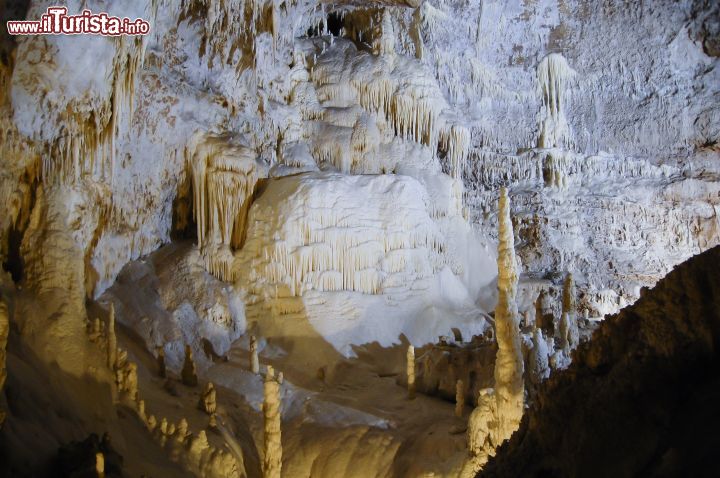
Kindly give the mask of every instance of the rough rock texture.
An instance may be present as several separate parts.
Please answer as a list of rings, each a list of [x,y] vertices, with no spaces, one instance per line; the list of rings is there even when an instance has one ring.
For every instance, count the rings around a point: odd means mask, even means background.
[[[567,370],[553,375],[541,388],[536,403],[525,416],[521,428],[487,465],[481,476],[619,476],[714,476],[716,472],[716,452],[720,443],[716,431],[720,423],[720,414],[716,406],[720,393],[718,350],[720,339],[720,247],[715,247],[677,267],[635,303],[609,319],[595,332],[591,341],[580,346],[573,355],[573,362]]]

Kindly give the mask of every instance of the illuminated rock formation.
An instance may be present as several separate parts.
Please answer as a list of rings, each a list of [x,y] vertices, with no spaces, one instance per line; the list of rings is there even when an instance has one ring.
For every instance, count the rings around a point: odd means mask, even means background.
[[[562,314],[559,328],[560,336],[560,340],[559,345],[567,355],[579,345],[579,334],[576,307],[575,288],[572,274],[568,274],[564,282],[563,287]]]
[[[213,382],[208,382],[202,395],[200,401],[200,406],[203,411],[209,415],[214,415],[216,411],[217,406],[216,401],[216,392],[215,388],[212,383]]]
[[[409,345],[407,349],[406,356],[406,370],[407,380],[408,398],[413,399],[415,396],[416,389],[415,384],[415,353],[413,345]]]
[[[233,249],[241,247],[244,243],[247,213],[258,176],[254,153],[246,147],[232,143],[230,137],[216,136],[198,133],[191,138],[186,150],[186,154],[192,169],[194,199],[193,212],[197,227],[198,244],[205,259],[208,270],[222,280],[232,281]]]
[[[467,433],[467,441],[469,457],[462,468],[460,478],[473,478],[493,454],[500,441],[498,435],[498,404],[494,389],[481,389],[477,398],[477,405],[469,417]]]
[[[105,478],[105,460],[104,456],[102,452],[97,452],[95,456],[95,469],[98,478]]]
[[[499,223],[498,267],[498,287],[499,297],[495,312],[498,348],[495,369],[495,391],[498,403],[498,432],[499,442],[506,440],[517,428],[522,417],[524,400],[523,363],[519,329],[519,316],[515,300],[518,277],[517,266],[514,249],[514,236],[510,213],[510,206],[507,190],[503,187],[500,192],[498,219]]]
[[[554,336],[554,316],[551,309],[548,306],[548,297],[545,290],[541,290],[535,302],[535,326],[541,329],[551,337]]]
[[[385,55],[391,55],[395,54],[395,32],[393,26],[392,16],[389,9],[385,9],[383,13],[382,20],[379,26],[379,32],[373,45],[374,54]]]
[[[264,398],[263,405],[264,427],[264,440],[262,470],[264,478],[280,478],[281,474],[282,462],[281,423],[281,410],[280,385],[274,375],[274,369],[269,365],[264,382]]]
[[[533,333],[532,342],[532,348],[529,353],[528,362],[528,374],[531,383],[535,385],[548,378],[550,374],[549,359],[550,353],[547,342],[543,334],[542,329],[536,328]]]
[[[561,54],[551,53],[542,60],[537,68],[538,90],[541,96],[545,115],[538,140],[538,147],[543,148],[561,147],[567,145],[571,142],[570,133],[565,113],[566,91],[570,81],[574,78],[575,73]]]
[[[258,346],[257,339],[253,334],[250,338],[249,353],[249,358],[250,368],[251,372],[255,374],[259,374],[260,368],[258,354]]]
[[[123,392],[129,401],[132,403],[136,402],[138,398],[138,387],[137,364],[133,362],[126,362],[121,365],[116,365],[116,378],[118,389],[118,391]]]
[[[496,356],[494,371],[495,385],[493,389],[483,389],[478,396],[477,405],[470,417],[468,428],[468,445],[469,457],[461,473],[462,477],[474,476],[495,452],[495,448],[510,437],[517,429],[523,416],[525,391],[523,378],[524,366],[520,337],[520,319],[516,302],[518,276],[516,259],[514,249],[514,236],[507,189],[501,188],[499,196],[498,213],[499,242],[498,247],[498,301],[495,311],[495,325],[498,348]]]

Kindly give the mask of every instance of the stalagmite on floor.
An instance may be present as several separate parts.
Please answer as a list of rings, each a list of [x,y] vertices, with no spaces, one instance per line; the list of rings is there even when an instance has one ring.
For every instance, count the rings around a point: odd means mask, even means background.
[[[498,349],[496,356],[494,371],[495,385],[493,389],[481,390],[477,400],[477,405],[470,417],[467,434],[469,457],[461,473],[462,477],[471,477],[480,471],[489,458],[494,455],[496,447],[508,439],[519,426],[523,414],[525,393],[523,376],[524,364],[520,338],[520,318],[516,301],[518,278],[517,264],[514,247],[514,238],[513,227],[510,215],[510,205],[507,188],[500,188],[498,210],[498,287],[499,297],[495,312],[495,324]]]
[[[280,478],[282,466],[281,420],[280,384],[274,373],[273,367],[268,367],[264,381],[264,398],[263,405],[264,427],[264,441],[263,462],[262,469],[264,478]]]

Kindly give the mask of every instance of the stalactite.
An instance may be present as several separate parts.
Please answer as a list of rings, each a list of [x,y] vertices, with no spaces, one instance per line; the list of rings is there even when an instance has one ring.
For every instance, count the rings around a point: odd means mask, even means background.
[[[575,75],[575,71],[569,66],[565,58],[561,54],[553,53],[544,58],[537,67],[538,92],[542,99],[545,116],[541,125],[538,141],[538,147],[547,148],[568,146],[571,141],[569,129],[564,112],[564,106],[567,87]]]
[[[383,11],[382,19],[378,27],[380,32],[376,35],[373,47],[374,53],[378,55],[395,55],[395,32],[393,26],[392,17],[388,8]]]
[[[447,152],[450,168],[450,176],[456,179],[462,179],[462,175],[469,152],[470,148],[470,131],[465,127],[458,124],[452,124],[440,128],[439,133],[440,148]]]
[[[560,153],[553,152],[553,153],[547,155],[543,161],[542,167],[543,171],[543,177],[546,187],[552,187],[560,189],[564,189],[567,188],[568,182],[568,176],[567,171],[569,162],[566,156]]]
[[[234,259],[232,249],[241,248],[244,242],[247,216],[258,175],[254,152],[245,147],[232,144],[230,138],[197,133],[190,141],[186,149],[186,156],[192,168],[194,205],[193,212],[197,227],[198,244],[205,260],[208,271],[222,280],[230,281],[234,279],[232,269]]]
[[[262,469],[264,478],[280,478],[282,465],[281,422],[281,409],[280,386],[274,375],[274,369],[269,365],[264,383],[264,400],[263,404],[264,424],[264,448]]]
[[[316,203],[309,194],[321,194],[306,188],[305,182],[299,184],[297,192],[303,199],[295,203],[300,208],[291,213],[291,220],[278,224],[269,225],[277,234],[264,230],[260,236],[250,237],[239,259],[255,269],[274,289],[283,291],[283,297],[300,297],[308,290],[329,291],[354,291],[369,294],[382,294],[386,285],[392,287],[393,281],[407,283],[429,277],[437,270],[439,262],[427,260],[444,254],[445,240],[425,211],[418,211],[414,201],[426,201],[417,197],[417,183],[412,181],[404,188],[405,193],[397,200],[408,205],[408,215],[385,215],[386,204],[378,204],[380,214],[377,219],[354,215],[355,205],[333,205]],[[253,219],[259,223],[275,220],[266,215],[264,205]],[[312,184],[324,188],[330,184],[343,184],[335,182],[329,183],[324,179]],[[371,181],[379,186],[391,177],[378,177]],[[369,184],[357,185],[370,193],[374,188]],[[346,188],[340,203],[347,199],[354,203],[354,196],[346,196]],[[286,301],[282,305],[295,306],[294,302]]]
[[[99,98],[90,110],[82,105],[69,105],[61,114],[62,120],[54,139],[46,144],[42,157],[42,179],[45,184],[62,184],[76,182],[84,175],[89,175],[97,180],[111,183],[114,166],[115,146],[117,140],[128,128],[132,117],[135,87],[135,79],[144,62],[146,44],[144,37],[133,38],[121,36],[116,38],[116,49],[113,63],[112,94],[107,98]]]

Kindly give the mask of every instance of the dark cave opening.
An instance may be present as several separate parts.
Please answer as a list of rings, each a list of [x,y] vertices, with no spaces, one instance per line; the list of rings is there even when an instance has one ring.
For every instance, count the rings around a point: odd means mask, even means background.
[[[6,260],[2,265],[3,269],[8,272],[9,272],[14,282],[19,283],[23,277],[23,261],[20,251],[20,247],[23,235],[22,232],[14,227],[11,227],[8,234],[8,251]]]
[[[343,17],[340,13],[336,12],[329,12],[327,19],[327,27],[329,32],[336,36],[341,36],[341,31],[344,27],[344,21]]]
[[[345,24],[343,16],[340,12],[333,11],[328,14],[326,19],[324,22],[320,22],[316,25],[311,27],[307,30],[306,35],[308,38],[322,36],[324,30],[324,26],[327,25],[327,31],[334,36],[342,36],[341,34]]]
[[[193,189],[190,171],[186,171],[186,177],[178,183],[177,192],[172,204],[172,217],[171,238],[179,240],[188,239],[197,240],[197,225],[194,218],[193,207]]]

